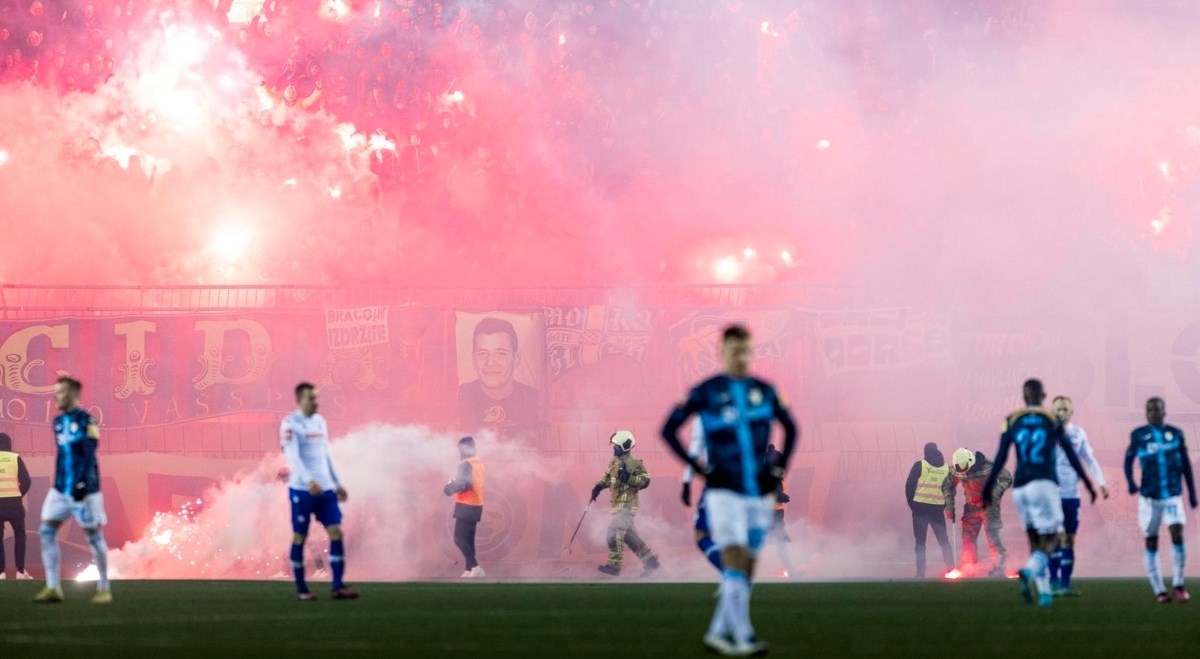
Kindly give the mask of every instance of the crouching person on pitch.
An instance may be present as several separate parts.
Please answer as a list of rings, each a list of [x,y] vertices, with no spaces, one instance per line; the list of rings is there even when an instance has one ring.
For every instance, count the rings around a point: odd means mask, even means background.
[[[985,572],[976,555],[980,533],[985,527],[989,546],[990,568],[987,573],[990,577],[1005,577],[1006,553],[1002,538],[1003,526],[1000,505],[1001,498],[1013,482],[1013,476],[1001,467],[989,499],[985,504],[984,487],[995,465],[981,453],[963,447],[955,451],[949,476],[942,484],[945,501],[945,516],[951,522],[955,522],[955,493],[957,486],[961,484],[965,500],[962,513],[962,551],[960,569],[974,577]]]
[[[628,545],[642,561],[644,569],[642,576],[648,576],[660,566],[657,557],[639,536],[634,527],[638,504],[639,492],[649,486],[650,480],[648,472],[642,461],[631,456],[631,452],[636,442],[632,432],[621,430],[612,435],[610,441],[613,446],[614,456],[608,465],[604,475],[592,490],[591,501],[595,501],[603,490],[610,489],[612,520],[608,529],[609,561],[597,568],[600,572],[614,576],[620,575],[624,545]]]

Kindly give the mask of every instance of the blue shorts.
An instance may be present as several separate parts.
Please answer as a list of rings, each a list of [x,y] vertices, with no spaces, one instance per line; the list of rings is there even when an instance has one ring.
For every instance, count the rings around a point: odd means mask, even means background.
[[[342,515],[338,503],[337,494],[333,491],[325,491],[315,496],[308,491],[289,488],[289,498],[291,502],[292,526],[294,533],[307,536],[311,519],[314,515],[323,526],[327,527],[340,524],[342,520]]]
[[[1064,516],[1064,531],[1069,534],[1075,534],[1079,526],[1079,514],[1081,503],[1080,498],[1063,498],[1062,505]]]
[[[702,493],[696,508],[694,523],[694,527],[695,531],[708,534],[709,532],[707,509],[704,493]]]

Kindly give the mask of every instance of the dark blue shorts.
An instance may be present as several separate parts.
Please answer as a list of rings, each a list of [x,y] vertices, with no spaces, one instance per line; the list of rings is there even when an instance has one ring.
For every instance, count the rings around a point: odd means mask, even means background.
[[[694,524],[695,530],[699,532],[708,533],[709,529],[707,515],[704,493],[702,493],[696,509]]]
[[[325,491],[315,496],[307,491],[289,488],[289,498],[291,502],[291,517],[293,530],[295,534],[307,535],[311,519],[314,515],[323,526],[327,527],[340,524],[342,520],[342,516],[338,503],[337,494],[333,491]]]
[[[1064,516],[1064,531],[1069,534],[1075,534],[1079,526],[1079,514],[1081,502],[1080,498],[1063,498],[1062,505]]]

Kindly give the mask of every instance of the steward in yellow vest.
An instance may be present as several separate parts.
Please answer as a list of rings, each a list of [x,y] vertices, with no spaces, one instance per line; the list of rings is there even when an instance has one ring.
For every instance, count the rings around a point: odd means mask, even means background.
[[[477,526],[482,517],[484,498],[485,469],[481,460],[477,457],[475,440],[471,437],[464,437],[457,443],[461,459],[456,475],[444,488],[444,494],[454,497],[455,505],[453,516],[455,520],[454,541],[459,550],[464,554],[465,570],[461,577],[466,578],[480,578],[485,576],[484,572],[477,562],[475,540]]]
[[[943,491],[943,483],[949,475],[949,468],[936,444],[931,442],[924,446],[924,458],[913,464],[906,483],[906,501],[912,513],[916,558],[916,578],[925,577],[927,531],[931,529],[941,548],[947,572],[954,568],[954,559],[946,528],[946,522],[943,512],[945,501]]]
[[[3,537],[4,524],[11,525],[14,536],[16,579],[31,579],[25,568],[26,546],[25,511],[23,499],[31,487],[31,479],[23,459],[16,453],[12,451],[12,439],[5,433],[0,433],[0,537]],[[0,580],[6,577],[6,559],[3,543],[0,541]]]

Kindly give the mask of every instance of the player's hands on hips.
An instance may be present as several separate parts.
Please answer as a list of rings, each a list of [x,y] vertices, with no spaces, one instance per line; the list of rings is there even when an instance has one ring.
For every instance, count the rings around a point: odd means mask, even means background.
[[[88,495],[86,483],[82,482],[77,482],[73,487],[71,495],[73,500],[77,502],[82,502]]]
[[[322,491],[320,485],[315,481],[310,481],[307,488],[310,494],[314,496],[320,495]]]
[[[681,494],[681,501],[685,507],[691,507],[691,486],[690,482],[688,483],[683,483]]]
[[[1109,500],[1110,493],[1107,486],[1102,485],[1099,489],[1101,496],[1104,500]]]
[[[345,502],[348,498],[348,492],[344,487],[338,486],[336,490],[336,494],[339,502]]]

